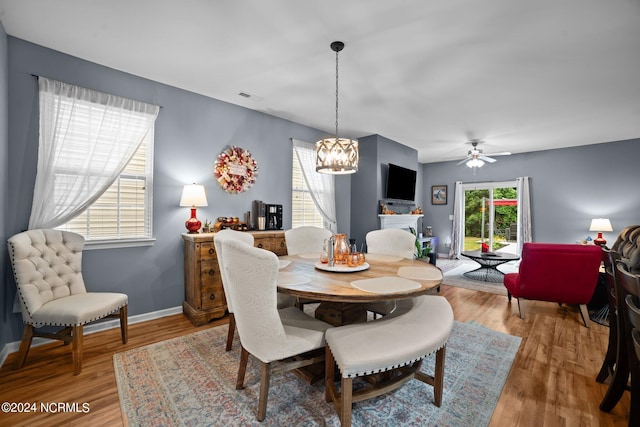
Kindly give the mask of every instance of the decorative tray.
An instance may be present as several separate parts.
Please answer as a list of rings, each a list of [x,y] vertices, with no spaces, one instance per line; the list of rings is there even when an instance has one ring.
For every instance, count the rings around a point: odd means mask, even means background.
[[[350,267],[347,265],[336,265],[331,268],[328,264],[324,264],[319,261],[314,264],[317,269],[330,272],[347,273],[357,272],[367,270],[369,267],[369,265],[366,261],[363,265],[359,265],[354,267]]]

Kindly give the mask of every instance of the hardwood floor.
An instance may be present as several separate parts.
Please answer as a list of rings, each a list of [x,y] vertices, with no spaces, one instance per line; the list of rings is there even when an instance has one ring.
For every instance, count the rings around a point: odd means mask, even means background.
[[[491,426],[626,426],[629,412],[629,397],[627,393],[610,414],[599,411],[598,407],[607,387],[594,381],[603,360],[608,338],[608,328],[592,322],[589,329],[582,325],[577,307],[559,307],[556,303],[525,302],[526,320],[518,318],[516,300],[509,304],[504,296],[458,288],[442,286],[441,294],[449,300],[454,310],[455,319],[462,322],[473,321],[495,330],[522,337],[523,340],[491,421]],[[0,413],[0,425],[22,425],[37,426],[70,425],[113,426],[124,425],[120,409],[112,359],[115,353],[227,323],[226,318],[195,328],[182,314],[129,326],[129,344],[121,345],[118,328],[89,335],[84,340],[85,347],[83,369],[80,375],[74,377],[72,370],[70,347],[55,343],[31,349],[24,368],[18,371],[12,370],[15,354],[10,355],[0,370],[0,402],[37,402],[37,413],[14,414]],[[78,404],[78,412],[44,413],[40,411],[40,403]],[[88,403],[88,411],[83,412],[83,403]]]

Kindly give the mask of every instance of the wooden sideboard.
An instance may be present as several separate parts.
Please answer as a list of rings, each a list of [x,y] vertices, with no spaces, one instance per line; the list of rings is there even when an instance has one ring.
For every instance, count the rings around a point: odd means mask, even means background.
[[[207,233],[191,234],[183,233],[182,237],[184,242],[184,275],[185,297],[183,304],[183,313],[196,326],[205,324],[211,320],[225,315],[227,306],[214,244],[215,233]],[[283,231],[248,231],[254,238],[254,246],[274,252],[279,256],[287,254],[286,244]]]

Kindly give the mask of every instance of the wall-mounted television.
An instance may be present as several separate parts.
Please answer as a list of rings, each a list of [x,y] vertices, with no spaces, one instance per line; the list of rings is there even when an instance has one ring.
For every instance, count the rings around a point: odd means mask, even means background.
[[[389,164],[388,167],[385,198],[391,200],[396,200],[410,202],[415,202],[415,192],[417,171],[392,164]]]

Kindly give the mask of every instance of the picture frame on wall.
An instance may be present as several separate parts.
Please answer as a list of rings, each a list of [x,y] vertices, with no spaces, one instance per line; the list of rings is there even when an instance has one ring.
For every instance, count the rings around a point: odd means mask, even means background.
[[[432,187],[432,205],[447,205],[447,185],[437,185]]]

